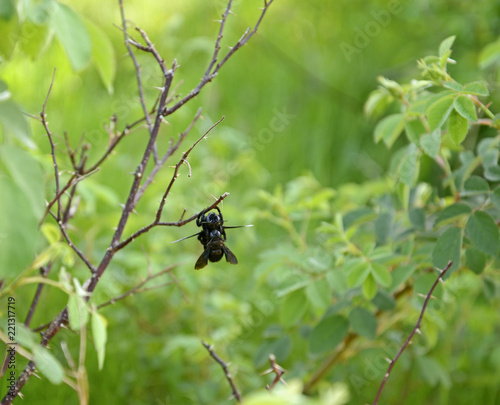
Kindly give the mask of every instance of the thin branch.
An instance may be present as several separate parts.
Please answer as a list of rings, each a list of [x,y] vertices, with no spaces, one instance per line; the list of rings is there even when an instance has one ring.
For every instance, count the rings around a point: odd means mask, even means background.
[[[59,173],[57,161],[56,157],[55,144],[54,145],[52,134],[48,126],[48,123],[46,119],[46,108],[48,101],[53,85],[55,78],[56,68],[54,70],[52,78],[40,115],[41,120],[46,132],[50,144],[53,163],[54,169],[55,183],[56,187],[55,194],[58,195],[60,186],[59,183]],[[59,199],[57,199],[58,204],[57,211],[57,219],[60,220],[61,210],[61,203]]]
[[[131,48],[130,44],[129,35],[127,31],[127,25],[124,10],[123,4],[123,0],[119,0],[120,11],[121,15],[122,24],[124,37],[124,42],[127,49],[129,55],[133,62],[135,69],[140,101],[147,124],[148,128],[148,132],[152,135],[152,128],[151,121],[146,104],[144,96],[141,74],[140,71],[141,69],[136,57]]]
[[[95,170],[86,172],[85,175],[78,175],[77,173],[73,173],[70,178],[65,185],[56,195],[50,202],[48,202],[43,216],[39,224],[41,225],[44,221],[46,217],[49,213],[52,207],[57,201],[60,206],[60,199],[65,192],[70,188],[86,178],[100,171],[99,166]],[[60,221],[62,219],[56,215],[55,217],[56,221]]]
[[[175,144],[170,146],[162,158],[157,162],[145,181],[137,193],[136,198],[135,205],[139,201],[149,185],[151,184],[159,170],[162,168],[167,159],[175,153],[179,147],[182,142],[192,129],[201,116],[201,108],[199,108],[193,119],[184,132],[180,134],[178,139]]]
[[[25,320],[24,325],[28,328],[37,305],[42,291],[44,286],[44,283],[39,283],[32,302]],[[50,262],[50,263],[40,269],[40,273],[43,278],[47,277],[54,263],[55,262]]]
[[[256,23],[251,31],[248,29],[233,47],[228,52],[221,62],[216,64],[220,46],[220,41],[222,37],[227,17],[230,12],[232,1],[229,0],[228,4],[220,22],[221,26],[219,32],[215,45],[213,56],[204,75],[197,86],[179,101],[171,107],[163,109],[163,115],[167,116],[173,113],[183,105],[198,95],[203,87],[208,83],[211,82],[218,73],[221,68],[234,53],[249,41],[252,36],[256,33],[269,7],[274,0],[264,1],[264,5],[261,14]]]
[[[162,212],[167,198],[174,183],[178,176],[179,167],[186,162],[189,154],[196,146],[200,141],[206,137],[211,130],[221,123],[225,119],[225,115],[223,117],[209,128],[183,155],[180,160],[175,167],[173,176],[163,196],[159,207],[157,212],[155,221],[158,222],[160,221]]]
[[[142,292],[160,288],[171,283],[165,283],[158,286],[147,288],[141,288],[152,280],[172,271],[175,267],[175,265],[171,265],[155,274],[149,274],[147,278],[140,282],[140,283],[130,290],[101,304],[97,306],[97,309],[100,309],[109,305],[113,304],[118,301],[122,300],[131,295]]]
[[[287,385],[283,378],[282,377],[285,372],[285,369],[280,366],[276,361],[276,358],[274,354],[270,354],[269,357],[270,364],[270,368],[262,373],[262,375],[273,373],[275,374],[275,377],[270,385],[266,385],[266,389],[270,391],[275,387],[277,383],[281,381],[284,385]]]
[[[61,223],[59,223],[59,227],[62,234],[68,244],[75,252],[85,264],[88,267],[92,274],[96,273],[96,269],[90,262],[80,249],[73,243],[68,234],[65,227],[65,224]]]
[[[128,238],[116,245],[115,250],[117,251],[122,249],[141,235],[147,232],[151,229],[156,226],[164,226],[181,227],[194,220],[198,217],[200,213],[204,211],[208,211],[214,208],[220,204],[220,203],[230,194],[226,192],[219,197],[211,206],[200,212],[184,220],[180,220],[176,222],[158,222],[154,221],[150,224],[140,229],[133,234]]]
[[[231,387],[233,396],[238,403],[242,402],[242,398],[240,393],[237,388],[230,373],[228,369],[228,364],[223,361],[214,351],[212,345],[209,345],[202,340],[202,345],[206,348],[210,355],[222,368],[224,372],[226,378]]]
[[[420,325],[424,315],[427,305],[431,298],[433,292],[435,288],[446,273],[451,267],[453,263],[452,261],[449,261],[446,267],[441,271],[436,280],[432,286],[424,302],[420,315],[416,324],[409,336],[405,342],[402,346],[399,351],[391,362],[378,391],[377,395],[374,401],[373,405],[377,405],[380,397],[385,385],[396,362],[409,344],[416,332],[420,333]]]

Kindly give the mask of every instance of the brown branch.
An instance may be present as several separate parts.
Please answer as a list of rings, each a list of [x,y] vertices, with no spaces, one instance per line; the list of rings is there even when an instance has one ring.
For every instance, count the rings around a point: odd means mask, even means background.
[[[187,219],[183,220],[182,219],[176,222],[158,222],[154,221],[150,224],[140,229],[133,234],[128,238],[116,245],[115,250],[117,251],[122,249],[141,235],[147,232],[151,229],[156,226],[164,226],[181,227],[194,220],[198,217],[201,212],[205,212],[210,210],[214,208],[220,204],[220,203],[230,194],[226,192],[219,197],[212,205]]]
[[[399,351],[391,362],[378,391],[377,395],[374,401],[373,405],[377,405],[380,397],[385,385],[396,362],[409,344],[415,333],[420,332],[420,325],[424,315],[427,306],[430,299],[435,288],[446,273],[451,267],[453,263],[452,261],[449,261],[446,267],[441,271],[426,297],[420,315],[416,324],[409,336],[402,346]]]
[[[266,389],[270,391],[275,387],[277,383],[281,381],[283,384],[287,385],[283,378],[282,377],[285,372],[285,369],[280,366],[276,361],[276,358],[274,354],[270,354],[269,357],[270,364],[270,368],[262,373],[262,375],[263,375],[271,373],[275,373],[275,377],[270,385],[266,385]]]
[[[256,33],[269,7],[274,0],[264,1],[264,5],[261,14],[254,27],[251,31],[248,29],[233,47],[228,52],[221,62],[217,63],[217,59],[220,48],[220,44],[223,34],[227,17],[231,10],[232,0],[229,0],[227,6],[220,22],[221,26],[219,32],[215,45],[213,56],[204,75],[197,86],[179,101],[170,108],[165,107],[163,111],[163,115],[166,116],[170,115],[186,103],[198,95],[203,87],[208,83],[211,82],[218,73],[221,68],[234,53],[249,41],[252,36]]]
[[[206,348],[210,355],[222,368],[224,372],[226,378],[231,387],[233,396],[238,403],[242,402],[242,398],[240,393],[237,388],[230,373],[228,369],[228,364],[223,361],[214,351],[212,345],[209,345],[202,340],[202,345]]]
[[[24,324],[28,328],[37,305],[42,291],[44,286],[44,283],[39,283],[27,315]],[[52,260],[51,262],[41,268],[40,267],[40,271],[41,277],[46,278],[48,275],[54,263]]]
[[[196,146],[200,141],[206,137],[211,130],[221,123],[225,119],[225,115],[223,117],[209,128],[183,155],[180,160],[175,167],[173,176],[163,196],[159,207],[156,216],[155,221],[158,222],[160,221],[162,212],[167,198],[174,183],[178,176],[179,167],[186,162],[189,154]]]
[[[175,144],[170,146],[164,155],[161,160],[157,161],[154,167],[141,187],[136,195],[136,199],[135,204],[137,203],[144,193],[147,188],[152,182],[154,178],[158,172],[163,166],[167,159],[175,153],[185,138],[189,133],[192,129],[201,116],[201,108],[199,108],[193,119],[184,132],[180,134],[178,139]]]
[[[127,31],[127,25],[124,10],[123,4],[123,0],[119,0],[120,11],[123,29],[124,41],[126,47],[129,55],[133,62],[135,69],[140,101],[147,124],[148,128],[148,132],[152,135],[152,129],[151,121],[146,104],[144,96],[142,81],[140,70],[141,70],[140,66],[130,46],[129,35]]]
[[[133,288],[125,293],[111,299],[97,306],[97,309],[100,309],[106,306],[113,304],[118,301],[122,300],[131,295],[142,292],[160,288],[173,283],[169,282],[157,286],[146,288],[141,288],[146,284],[152,280],[172,271],[175,267],[175,265],[172,265],[155,274],[150,275]]]
[[[53,163],[56,189],[55,191],[56,195],[59,194],[59,174],[57,161],[56,157],[55,146],[53,139],[52,134],[48,126],[48,123],[46,119],[46,108],[48,101],[53,85],[55,77],[56,69],[54,69],[53,76],[42,108],[42,112],[40,114],[41,120],[46,132],[50,144]],[[57,216],[60,220],[61,203],[58,199],[58,203]]]

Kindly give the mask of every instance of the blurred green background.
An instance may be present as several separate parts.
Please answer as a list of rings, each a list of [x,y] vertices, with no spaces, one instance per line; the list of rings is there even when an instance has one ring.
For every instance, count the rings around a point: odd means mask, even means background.
[[[402,82],[416,73],[416,59],[435,50],[442,39],[456,34],[453,58],[461,62],[452,68],[463,81],[483,78],[495,84],[497,79],[477,69],[477,57],[485,45],[497,39],[500,28],[500,3],[496,1],[346,1],[314,2],[274,0],[256,36],[223,67],[218,77],[195,99],[171,116],[160,134],[160,149],[185,129],[199,107],[203,107],[203,119],[180,148],[184,152],[200,134],[223,115],[227,118],[190,154],[191,178],[184,166],[162,217],[167,221],[177,221],[185,207],[189,216],[211,204],[214,197],[230,191],[222,209],[230,225],[253,223],[255,228],[228,231],[228,244],[241,262],[234,268],[222,262],[197,273],[192,269],[202,247],[193,239],[172,245],[168,243],[197,231],[193,223],[181,229],[156,228],[116,256],[92,299],[98,304],[129,289],[145,276],[149,265],[155,272],[177,262],[174,274],[181,284],[137,295],[101,311],[110,323],[105,366],[100,372],[90,344],[87,357],[91,404],[200,404],[231,403],[229,389],[218,366],[209,359],[199,340],[215,343],[220,355],[235,366],[238,386],[246,393],[269,382],[258,374],[267,368],[266,355],[270,347],[280,352],[283,365],[292,377],[304,378],[322,361],[299,346],[291,346],[290,340],[277,339],[279,299],[259,269],[259,253],[271,246],[287,242],[288,234],[262,217],[265,206],[258,194],[263,190],[271,192],[294,180],[307,182],[312,189],[329,189],[382,177],[388,165],[390,153],[383,144],[373,144],[373,123],[363,116],[363,105],[380,74]],[[17,32],[26,49],[4,45],[0,77],[23,110],[35,115],[40,113],[53,73],[57,69],[47,111],[51,129],[55,134],[63,178],[72,167],[64,153],[64,130],[75,147],[82,135],[90,145],[90,160],[98,158],[109,141],[104,127],[116,113],[119,129],[141,117],[134,68],[123,44],[118,2],[84,0],[65,3],[103,32],[95,37],[111,80],[103,80],[95,60],[76,72],[58,40],[44,41],[52,35],[48,29],[34,28]],[[180,95],[186,94],[201,79],[211,55],[225,1],[124,1],[127,20],[145,30],[169,66],[175,57],[179,65],[174,82]],[[81,202],[71,230],[74,240],[95,264],[102,257],[119,216],[147,135],[144,128],[127,136],[99,172],[80,184]],[[427,382],[415,369],[425,374],[426,364],[402,367],[406,371],[392,375],[386,403],[437,404],[493,403],[498,396],[498,368],[490,375],[487,355],[461,359],[443,356],[461,364],[461,370],[471,367],[478,377],[469,381],[466,370],[452,380],[455,388],[462,378],[471,385],[454,393],[449,384]],[[353,403],[371,402],[385,370],[379,366],[365,374],[370,353],[365,351],[336,368],[328,380],[346,382]],[[50,150],[42,125],[31,119],[31,142],[16,140],[15,131],[3,131],[2,143],[26,146],[43,167],[49,199],[53,190]],[[29,404],[74,404],[77,396],[67,385],[52,386],[46,380],[31,379],[23,391]],[[259,17],[260,0],[235,1],[223,41],[223,52]],[[140,203],[124,234],[149,223],[173,171],[166,166]],[[31,326],[47,323],[66,304],[65,294],[47,289]],[[151,106],[161,82],[159,69],[148,55],[139,54],[147,99]],[[63,330],[50,345],[64,364],[59,341],[66,340],[76,356],[80,337]],[[25,317],[35,286],[18,290],[18,317]],[[482,350],[463,324],[462,351]],[[78,263],[68,271],[83,282],[88,277],[87,269]],[[486,321],[475,330],[481,336],[498,336],[498,330],[488,330]],[[475,311],[473,304],[462,302],[448,316],[458,316],[458,311]],[[2,31],[7,36],[17,28],[3,24]],[[23,0],[26,7],[51,3]],[[364,374],[362,385],[350,377]],[[446,336],[448,344],[459,336]],[[166,165],[176,164],[180,154]]]

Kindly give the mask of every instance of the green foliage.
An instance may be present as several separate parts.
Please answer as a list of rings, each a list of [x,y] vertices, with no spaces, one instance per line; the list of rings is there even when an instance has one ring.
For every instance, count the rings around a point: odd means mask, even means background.
[[[185,206],[191,213],[211,202],[210,194],[231,191],[222,210],[230,225],[255,223],[254,229],[228,230],[228,245],[238,255],[239,265],[212,264],[200,273],[191,269],[201,250],[197,242],[172,245],[168,242],[197,231],[195,227],[151,231],[125,249],[105,274],[90,303],[84,301],[80,285],[89,272],[48,221],[37,233],[46,196],[53,196],[53,168],[43,130],[34,119],[31,125],[21,111],[40,112],[55,64],[58,70],[47,112],[56,136],[58,153],[64,156],[64,130],[74,148],[83,132],[93,160],[110,140],[103,128],[116,112],[119,129],[141,117],[133,71],[123,46],[115,9],[91,0],[68,5],[48,0],[0,3],[0,23],[2,64],[0,73],[9,87],[2,85],[0,93],[0,121],[3,127],[1,228],[0,259],[6,282],[3,292],[17,295],[24,316],[40,278],[34,274],[38,267],[57,261],[42,292],[51,299],[40,303],[32,325],[44,324],[69,302],[70,330],[61,331],[49,350],[38,352],[39,336],[32,334],[18,341],[41,361],[42,382],[30,381],[25,388],[30,403],[75,402],[75,393],[67,385],[49,386],[73,375],[61,342],[68,342],[71,357],[85,364],[79,375],[88,376],[90,403],[223,403],[231,393],[222,373],[200,344],[202,339],[215,344],[216,350],[227,362],[246,403],[371,403],[388,366],[384,358],[393,358],[415,324],[425,295],[441,270],[451,258],[455,264],[427,310],[421,330],[392,371],[382,403],[495,403],[499,384],[498,315],[498,224],[500,212],[499,116],[495,114],[496,83],[486,83],[470,64],[479,55],[480,65],[494,76],[500,63],[498,42],[492,37],[493,2],[463,3],[455,10],[438,3],[409,3],[347,64],[340,51],[331,51],[333,42],[353,42],[353,27],[364,29],[367,19],[388,6],[383,2],[370,2],[370,15],[365,2],[314,6],[296,1],[291,8],[277,1],[269,14],[274,24],[263,24],[257,43],[244,49],[233,67],[223,72],[196,102],[204,107],[205,124],[224,113],[229,119],[191,154],[192,178],[182,171],[164,219],[176,221]],[[103,256],[127,193],[145,132],[138,131],[123,142],[101,171],[79,184],[80,203],[69,235],[95,263]],[[134,22],[146,29],[167,61],[177,56],[187,83],[179,84],[181,92],[197,82],[211,52],[216,28],[199,20],[220,18],[220,3],[174,2],[167,8],[125,1]],[[178,263],[171,275],[153,285],[172,284],[157,291],[145,291],[97,311],[95,306],[133,289],[150,272]],[[149,222],[171,173],[167,168],[126,228],[131,231]],[[272,352],[286,371],[287,388],[279,383],[272,394],[261,388],[275,376],[260,377]],[[410,78],[413,60],[432,46],[445,20],[457,37],[445,39],[435,54],[418,61],[422,76]],[[380,87],[368,96],[363,110],[375,124],[357,114],[375,75],[389,66],[402,66],[397,80],[379,78]],[[161,147],[168,148],[168,138],[183,130],[195,107],[182,109],[162,135]],[[140,58],[148,100],[155,101],[158,83],[151,72],[157,67]],[[239,37],[254,4],[241,1],[243,9],[233,18],[231,35]],[[71,169],[68,157],[61,157],[61,177],[67,178]],[[484,22],[480,27],[463,23],[465,14]],[[485,40],[493,42],[481,51],[473,48]],[[365,140],[371,130],[378,145]],[[443,18],[424,19],[429,11]],[[88,357],[79,358],[84,347]]]

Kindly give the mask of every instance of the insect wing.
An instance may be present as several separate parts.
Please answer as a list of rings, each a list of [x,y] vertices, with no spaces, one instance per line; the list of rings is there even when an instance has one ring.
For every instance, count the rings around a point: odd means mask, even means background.
[[[208,263],[208,249],[202,253],[195,264],[195,270],[198,270],[204,268]]]
[[[238,261],[236,257],[230,249],[225,245],[222,246],[226,257],[226,261],[232,264],[238,264]]]

